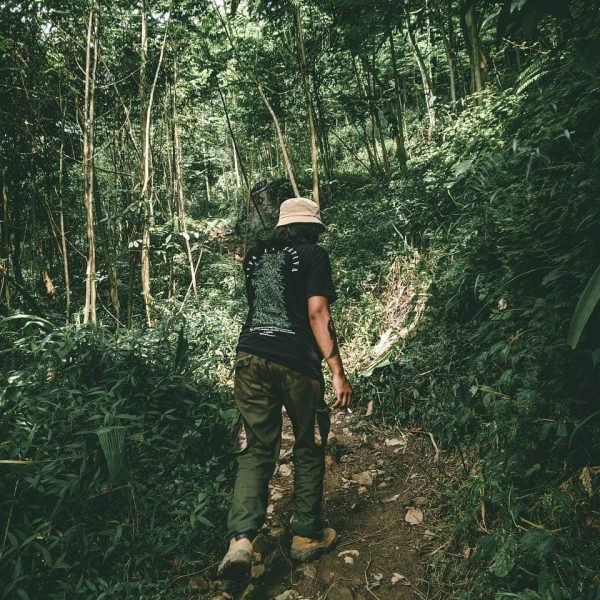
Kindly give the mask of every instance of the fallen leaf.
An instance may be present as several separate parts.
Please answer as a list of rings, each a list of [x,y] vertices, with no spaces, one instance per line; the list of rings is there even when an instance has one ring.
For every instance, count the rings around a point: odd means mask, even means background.
[[[396,438],[392,438],[390,439],[386,439],[385,441],[385,445],[389,447],[403,446],[406,445],[406,441],[403,439]]]
[[[344,563],[347,564],[353,565],[354,564],[354,560],[352,556],[344,556]]]
[[[403,585],[410,585],[410,584],[405,576],[399,573],[393,573],[393,575],[391,579],[391,582],[393,585],[401,581]]]
[[[279,473],[284,476],[287,477],[291,475],[291,470],[290,466],[286,464],[282,464],[279,468]]]
[[[351,556],[357,557],[361,556],[359,550],[355,549],[350,549],[352,550],[348,550],[342,551],[338,553],[338,557]]]
[[[415,506],[425,506],[428,502],[428,498],[423,496],[418,497],[414,498],[413,503],[414,501]]]
[[[367,408],[365,413],[365,417],[369,417],[373,415],[374,411],[374,401],[372,400],[368,402]]]
[[[407,511],[405,515],[405,521],[412,525],[417,525],[422,523],[424,517],[423,513],[421,509],[416,507],[410,507]]]
[[[425,539],[429,540],[434,538],[435,537],[435,533],[430,530],[426,529],[424,533],[424,535]]]
[[[387,503],[396,501],[400,498],[400,494],[397,494],[393,496],[383,500]]]

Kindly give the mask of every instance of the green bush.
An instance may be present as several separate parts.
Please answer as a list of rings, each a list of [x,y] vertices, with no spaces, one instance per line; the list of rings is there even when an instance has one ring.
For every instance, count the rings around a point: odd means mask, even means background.
[[[57,328],[33,317],[23,329],[12,331],[13,322],[5,320],[1,334],[4,342],[12,343],[12,353],[3,357],[2,372],[8,382],[0,395],[0,436],[3,457],[10,462],[1,464],[0,507],[2,530],[8,532],[0,564],[3,598],[139,598],[142,592],[160,596],[158,582],[166,583],[174,575],[173,565],[195,571],[212,557],[202,549],[208,539],[222,536],[230,473],[227,426],[231,418],[230,393],[220,386],[213,372],[223,359],[209,345],[199,317],[195,317],[193,336],[188,336],[189,325],[182,319],[165,320],[157,330],[112,333],[106,329]],[[163,596],[173,598],[173,590],[162,584]]]

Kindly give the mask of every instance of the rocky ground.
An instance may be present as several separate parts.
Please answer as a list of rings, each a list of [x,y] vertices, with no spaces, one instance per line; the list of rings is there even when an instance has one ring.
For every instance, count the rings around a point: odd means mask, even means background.
[[[337,412],[333,419],[326,465],[324,511],[329,524],[338,531],[338,543],[333,551],[310,563],[294,563],[289,560],[290,535],[289,524],[293,481],[293,466],[291,462],[292,433],[289,421],[285,419],[280,464],[272,482],[267,524],[256,539],[251,582],[241,585],[211,579],[204,574],[190,579],[191,597],[214,600],[300,600],[304,599],[337,600],[404,600],[428,597],[428,585],[424,580],[427,561],[444,544],[434,526],[428,523],[428,512],[432,513],[428,491],[432,489],[431,468],[440,455],[434,440],[418,433],[387,432],[372,425],[370,419]]]

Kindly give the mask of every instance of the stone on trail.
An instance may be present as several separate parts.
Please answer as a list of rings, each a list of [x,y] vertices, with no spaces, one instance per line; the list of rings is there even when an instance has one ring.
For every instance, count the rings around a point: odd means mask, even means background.
[[[279,466],[279,473],[285,477],[289,477],[291,474],[291,470],[290,466],[286,464],[283,464]]]
[[[368,470],[363,472],[354,474],[352,477],[353,481],[354,481],[360,485],[365,486],[369,486],[373,485],[374,479],[372,474]]]

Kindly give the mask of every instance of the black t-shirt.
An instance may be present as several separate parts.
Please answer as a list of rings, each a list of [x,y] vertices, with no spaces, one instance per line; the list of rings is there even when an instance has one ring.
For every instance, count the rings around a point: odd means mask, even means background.
[[[249,309],[248,315],[241,332],[237,350],[253,354],[284,365],[302,373],[322,380],[321,363],[322,357],[311,329],[308,313],[308,298],[312,296],[326,296],[332,304],[337,298],[332,280],[329,256],[322,247],[310,242],[294,245],[259,245],[248,252],[243,263]]]

